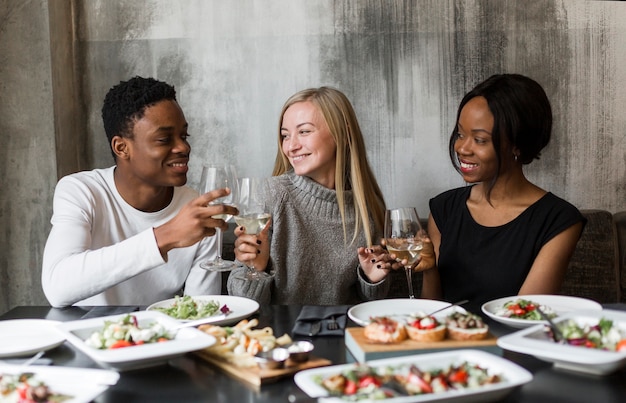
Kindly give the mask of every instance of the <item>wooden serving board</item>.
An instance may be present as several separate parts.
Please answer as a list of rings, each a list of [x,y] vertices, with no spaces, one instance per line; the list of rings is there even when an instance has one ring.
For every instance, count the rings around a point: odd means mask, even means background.
[[[501,349],[496,345],[497,339],[493,334],[489,333],[485,339],[461,341],[447,338],[441,341],[433,342],[421,342],[410,339],[407,339],[399,343],[391,343],[387,344],[377,343],[371,341],[364,336],[364,327],[351,327],[346,329],[345,338],[345,342],[346,346],[356,361],[363,362],[375,359],[388,358],[435,351],[440,350],[444,350],[466,348],[472,349],[476,348],[489,351],[489,352],[501,354]]]
[[[201,350],[194,353],[201,358],[219,368],[231,376],[254,386],[260,386],[264,384],[274,382],[285,377],[290,376],[301,370],[330,365],[332,361],[311,355],[308,361],[301,363],[296,363],[291,360],[287,360],[284,368],[276,369],[262,369],[258,367],[239,367],[231,363],[225,361],[214,355],[209,354]]]

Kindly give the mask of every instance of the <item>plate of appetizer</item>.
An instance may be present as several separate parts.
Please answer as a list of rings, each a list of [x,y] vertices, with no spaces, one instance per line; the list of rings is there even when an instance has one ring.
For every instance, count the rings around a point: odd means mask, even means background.
[[[361,327],[353,327],[346,329],[345,338],[346,347],[357,362],[363,362],[375,359],[414,354],[420,352],[443,350],[447,350],[455,348],[477,348],[489,350],[497,349],[496,344],[496,338],[489,332],[489,328],[480,316],[467,312],[454,311],[443,317],[428,315],[413,317],[405,322],[395,320],[389,317],[373,317],[368,325]]]
[[[577,297],[557,295],[519,295],[492,300],[482,305],[482,312],[493,320],[515,328],[523,328],[539,324],[546,323],[536,309],[538,307],[547,315],[552,319],[568,312],[587,310],[602,310],[602,306],[598,303],[592,300]]]
[[[65,341],[65,335],[59,331],[58,326],[61,322],[41,319],[16,319],[0,321],[0,358],[16,357],[30,355],[57,347]]]
[[[533,375],[525,369],[504,358],[480,350],[462,349],[457,350],[406,356],[370,361],[360,364],[345,364],[305,370],[298,372],[294,378],[295,384],[309,396],[325,402],[385,399],[389,403],[448,401],[462,402],[473,401],[485,402],[498,400],[510,393],[512,389],[531,381]]]
[[[122,371],[164,364],[170,359],[183,354],[212,346],[216,342],[216,338],[192,327],[181,327],[180,322],[163,313],[155,311],[142,311],[129,314],[116,315],[61,323],[59,327],[65,334],[68,341],[77,348],[104,367]]]
[[[26,368],[19,365],[6,365],[0,363],[0,402],[52,402],[75,403],[90,403],[110,386],[116,384],[120,375],[114,371],[98,369],[38,366],[30,366]]]
[[[249,316],[258,311],[259,307],[258,302],[248,298],[224,295],[206,295],[204,296],[177,296],[174,298],[158,302],[148,306],[147,311],[159,311],[173,318],[183,322],[196,321],[218,325],[222,325],[234,323]]]
[[[534,356],[542,360],[553,363],[556,368],[599,375],[610,374],[626,365],[626,312],[612,310],[570,312],[559,316],[552,320],[561,332],[563,339],[555,342],[554,335],[548,326],[541,324],[529,327],[499,338],[496,344],[504,349]]]
[[[424,299],[385,299],[381,300],[371,301],[355,305],[348,310],[348,315],[351,320],[361,326],[365,326],[369,324],[372,318],[379,317],[385,317],[405,323],[415,318],[422,316],[427,316],[436,311],[435,316],[442,318],[454,312],[466,312],[462,307],[443,301]]]

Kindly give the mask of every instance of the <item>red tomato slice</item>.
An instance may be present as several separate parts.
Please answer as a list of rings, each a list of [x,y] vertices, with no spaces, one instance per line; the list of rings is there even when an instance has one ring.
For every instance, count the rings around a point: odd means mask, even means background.
[[[420,388],[423,393],[431,393],[434,391],[433,390],[430,384],[429,384],[423,379],[419,376],[416,374],[412,373],[408,375],[408,382],[409,382],[416,385]]]
[[[459,369],[449,375],[449,380],[450,382],[461,383],[463,384],[467,382],[468,377],[468,373],[464,370],[463,369]]]
[[[621,351],[626,351],[626,339],[623,339],[619,341],[616,346],[616,351],[623,352]]]
[[[110,349],[114,349],[132,346],[133,344],[132,342],[125,340],[120,340],[116,342],[109,347]]]
[[[369,385],[373,384],[377,387],[381,385],[381,382],[373,376],[369,375],[368,375],[361,378],[358,385],[359,389],[362,388],[369,386]]]
[[[356,393],[357,391],[357,386],[355,382],[351,380],[347,379],[346,382],[344,389],[344,395],[352,395]]]
[[[595,348],[596,346],[596,344],[590,340],[586,340],[584,346],[588,348]]]

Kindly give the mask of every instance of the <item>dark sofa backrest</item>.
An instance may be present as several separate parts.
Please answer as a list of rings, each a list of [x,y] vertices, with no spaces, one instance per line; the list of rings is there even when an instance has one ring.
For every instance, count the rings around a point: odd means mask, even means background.
[[[620,211],[622,212],[615,213],[613,217],[616,225],[618,242],[619,256],[620,285],[621,285],[621,302],[626,302],[626,211]]]
[[[613,215],[609,212],[604,210],[581,210],[582,214],[586,217],[588,221],[574,252],[569,265],[560,294],[588,298],[603,303],[610,303],[619,302],[621,293],[620,283],[619,250],[616,226]]]

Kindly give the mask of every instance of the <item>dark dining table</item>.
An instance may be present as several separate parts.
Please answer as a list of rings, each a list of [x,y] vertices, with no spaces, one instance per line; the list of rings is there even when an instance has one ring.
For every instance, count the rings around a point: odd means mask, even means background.
[[[232,377],[193,354],[189,354],[172,359],[166,364],[144,369],[122,372],[118,382],[97,398],[95,402],[214,402],[237,403],[268,402],[316,402],[299,389],[291,375],[268,385],[253,386]],[[532,381],[512,391],[502,402],[600,402],[605,403],[626,401],[626,369],[604,376],[595,376],[555,369],[551,364],[527,355],[502,350],[502,356],[525,368],[533,374]],[[0,320],[33,318],[64,321],[136,311],[145,308],[136,306],[120,307],[70,307],[61,309],[42,306],[18,306],[0,316]],[[260,327],[271,326],[275,334],[291,333],[302,306],[262,306],[258,312],[251,316],[258,319]],[[47,351],[43,357],[49,359],[50,365],[87,368],[100,368],[98,364],[66,342],[59,346]],[[355,361],[345,347],[344,338],[340,336],[312,337],[316,356],[331,360],[334,365]],[[489,322],[491,331],[498,337],[516,330],[496,322]],[[604,308],[626,310],[626,304],[610,304]],[[349,320],[348,326],[357,326]]]

